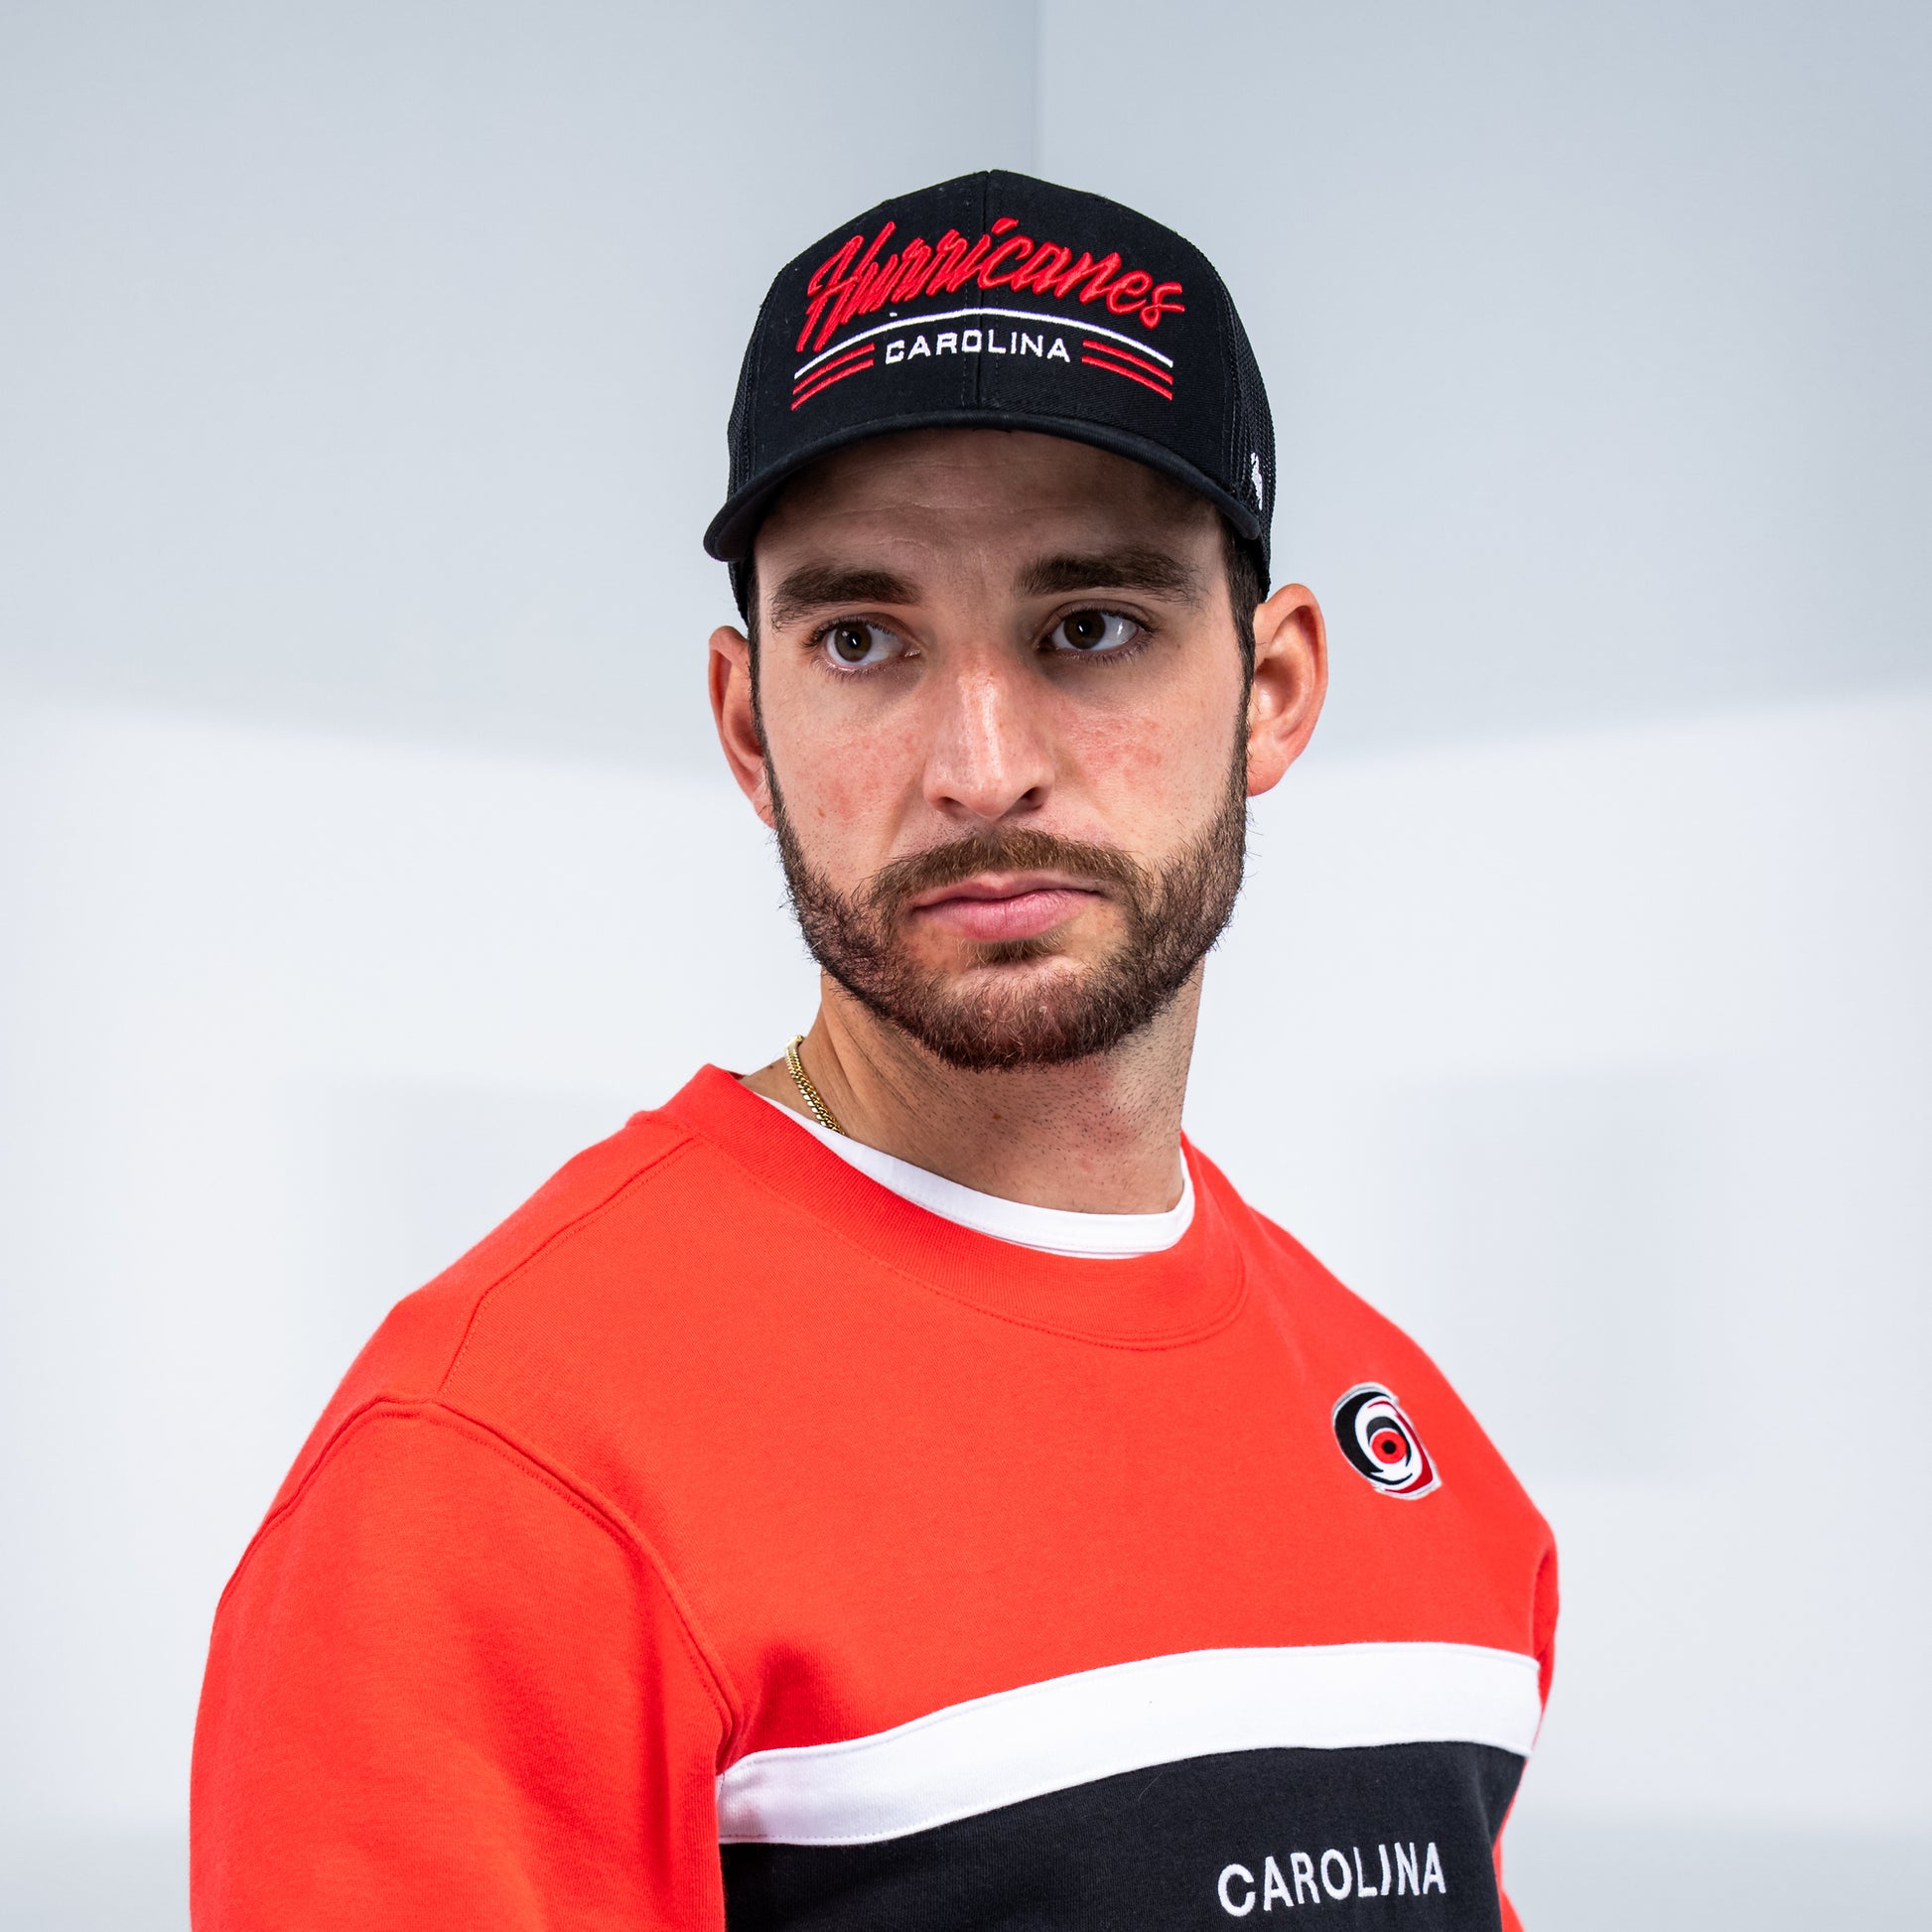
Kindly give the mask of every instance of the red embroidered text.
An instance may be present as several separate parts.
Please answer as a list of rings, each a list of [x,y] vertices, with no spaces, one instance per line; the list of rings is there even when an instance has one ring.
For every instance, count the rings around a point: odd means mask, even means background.
[[[927,296],[956,293],[970,283],[986,290],[1004,287],[1089,303],[1102,299],[1114,315],[1138,314],[1145,327],[1153,331],[1164,314],[1184,312],[1179,281],[1158,282],[1143,269],[1126,270],[1117,251],[1096,259],[1085,249],[1076,257],[1068,246],[1016,233],[1017,217],[1002,216],[975,243],[951,228],[933,245],[917,237],[881,259],[897,225],[889,221],[870,242],[857,233],[815,270],[807,285],[808,307],[797,349],[821,349],[847,319]]]

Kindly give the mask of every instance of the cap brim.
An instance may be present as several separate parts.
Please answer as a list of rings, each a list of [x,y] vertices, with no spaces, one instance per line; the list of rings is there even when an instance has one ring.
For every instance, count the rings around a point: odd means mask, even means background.
[[[981,407],[946,411],[918,411],[899,418],[877,418],[827,435],[787,455],[782,464],[760,474],[725,502],[704,533],[704,548],[714,559],[738,565],[750,557],[756,533],[776,494],[804,468],[834,451],[897,432],[937,427],[1038,432],[1101,448],[1137,461],[1203,496],[1225,515],[1242,537],[1258,544],[1267,542],[1263,525],[1253,505],[1232,494],[1197,468],[1162,445],[1127,431],[1043,412]]]

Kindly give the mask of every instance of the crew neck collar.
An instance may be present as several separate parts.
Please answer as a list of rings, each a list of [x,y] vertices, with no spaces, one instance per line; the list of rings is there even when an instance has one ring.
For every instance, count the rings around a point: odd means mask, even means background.
[[[1173,1247],[1192,1220],[1194,1201],[1192,1177],[1184,1160],[1180,1162],[1181,1192],[1173,1208],[1154,1213],[1104,1213],[1048,1208],[977,1190],[816,1123],[768,1096],[757,1095],[790,1124],[881,1184],[938,1216],[1010,1244],[1062,1257],[1115,1260],[1138,1258]]]
[[[1218,1331],[1237,1314],[1245,1294],[1245,1273],[1228,1214],[1242,1210],[1214,1170],[1183,1138],[1182,1149],[1194,1211],[1177,1239],[1156,1252],[1096,1258],[1038,1251],[944,1217],[872,1177],[745,1086],[731,1072],[707,1065],[662,1109],[663,1116],[718,1148],[760,1183],[816,1218],[829,1232],[937,1293],[999,1318],[1113,1347],[1159,1348],[1186,1343]]]

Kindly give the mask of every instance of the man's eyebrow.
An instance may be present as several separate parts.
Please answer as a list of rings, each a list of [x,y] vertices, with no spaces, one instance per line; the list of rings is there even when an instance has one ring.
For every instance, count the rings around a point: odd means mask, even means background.
[[[916,601],[912,586],[886,569],[818,564],[807,564],[794,569],[778,582],[771,594],[770,622],[780,627],[827,606],[908,604]]]
[[[1198,572],[1167,552],[1139,545],[1097,552],[1056,554],[1034,561],[1021,572],[1017,587],[1022,595],[1042,597],[1105,589],[1139,591],[1189,603],[1198,601],[1202,593]]]

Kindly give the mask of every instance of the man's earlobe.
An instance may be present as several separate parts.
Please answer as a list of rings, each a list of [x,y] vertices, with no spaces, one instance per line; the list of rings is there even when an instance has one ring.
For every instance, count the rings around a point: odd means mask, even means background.
[[[1255,662],[1248,709],[1248,794],[1255,797],[1275,786],[1309,743],[1324,700],[1327,678],[1325,624],[1313,593],[1301,584],[1289,584],[1274,592],[1257,610],[1255,621]]]
[[[773,821],[755,680],[754,654],[748,637],[734,626],[721,624],[711,635],[708,663],[708,686],[718,737],[732,774],[763,823],[770,827]]]

